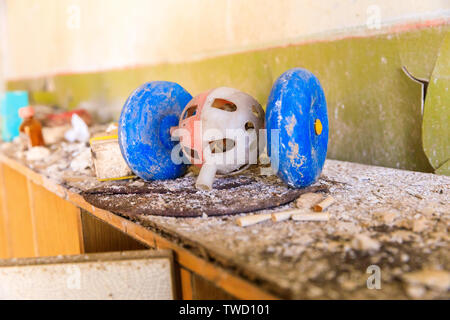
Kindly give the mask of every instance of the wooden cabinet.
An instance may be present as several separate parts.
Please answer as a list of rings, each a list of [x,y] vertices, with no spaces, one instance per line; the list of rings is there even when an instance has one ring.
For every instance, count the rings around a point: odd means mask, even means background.
[[[13,258],[29,257],[33,257],[37,256],[35,233],[33,225],[33,217],[30,208],[28,184],[27,178],[18,171],[6,165],[1,165],[1,170],[3,186],[2,189],[3,196],[2,200],[3,204],[2,217],[3,223],[6,228],[5,232],[6,244],[8,251],[7,257]]]
[[[271,299],[275,297],[251,283],[210,262],[199,257],[194,253],[157,233],[131,221],[107,211],[96,208],[89,204],[79,195],[68,190],[17,162],[0,154],[0,258],[22,258],[41,257],[136,250],[161,249],[172,251],[174,256],[174,278],[175,298],[184,299],[229,299],[233,298],[248,299]]]

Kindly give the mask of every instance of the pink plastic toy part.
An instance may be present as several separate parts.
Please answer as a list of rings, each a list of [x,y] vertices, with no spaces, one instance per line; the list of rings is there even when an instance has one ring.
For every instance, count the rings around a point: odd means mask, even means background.
[[[206,91],[194,97],[185,107],[180,117],[179,127],[177,128],[183,129],[180,138],[180,143],[181,143],[183,152],[190,161],[190,163],[201,168],[203,161],[201,126],[202,121],[201,116],[205,101],[208,95],[211,91]]]
[[[253,97],[236,89],[225,87],[220,87],[200,94],[192,99],[186,106],[181,116],[177,132],[183,152],[191,163],[201,168],[196,183],[196,187],[202,189],[211,189],[216,173],[223,174],[229,174],[238,172],[257,162],[259,130],[264,127],[264,112],[261,106]]]
[[[19,117],[23,119],[33,117],[35,113],[34,108],[31,106],[27,106],[18,109]]]

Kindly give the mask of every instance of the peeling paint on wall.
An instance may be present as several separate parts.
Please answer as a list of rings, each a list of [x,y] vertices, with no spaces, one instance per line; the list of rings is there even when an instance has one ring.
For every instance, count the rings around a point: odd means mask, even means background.
[[[425,101],[423,123],[423,140],[424,150],[431,164],[436,171],[436,173],[450,175],[450,87],[450,36],[448,33],[441,45],[433,72],[430,79]]]

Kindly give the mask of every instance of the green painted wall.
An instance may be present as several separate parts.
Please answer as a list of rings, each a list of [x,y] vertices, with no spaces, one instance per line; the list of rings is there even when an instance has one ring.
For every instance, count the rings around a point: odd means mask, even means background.
[[[315,73],[323,85],[327,99],[330,124],[329,158],[428,172],[434,172],[423,150],[422,143],[421,87],[406,76],[401,69],[404,64],[417,77],[430,78],[445,34],[449,32],[450,25],[441,26],[362,38],[352,38],[327,42],[319,42],[223,56],[194,62],[143,67],[121,70],[92,73],[54,76],[54,81],[58,99],[63,106],[74,107],[83,101],[96,101],[106,108],[116,105],[116,118],[122,104],[130,93],[143,82],[154,80],[168,80],[178,82],[194,95],[216,86],[231,86],[250,93],[264,105],[274,81],[283,72],[292,67],[304,67]],[[30,89],[43,83],[43,79],[26,81],[8,82],[8,89]]]
[[[423,134],[423,142],[424,150],[428,158],[436,173],[450,175],[450,80],[450,34],[447,34],[444,41],[442,43],[428,87],[424,109],[423,126],[422,130]]]

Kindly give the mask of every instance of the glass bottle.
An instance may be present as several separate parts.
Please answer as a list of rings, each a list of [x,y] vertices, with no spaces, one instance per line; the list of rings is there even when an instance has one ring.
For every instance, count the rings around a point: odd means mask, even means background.
[[[41,124],[38,120],[34,119],[34,110],[31,106],[27,106],[19,109],[19,115],[23,120],[23,121],[19,128],[20,133],[25,134],[28,142],[28,148],[39,146],[44,146],[45,144],[43,137]]]

